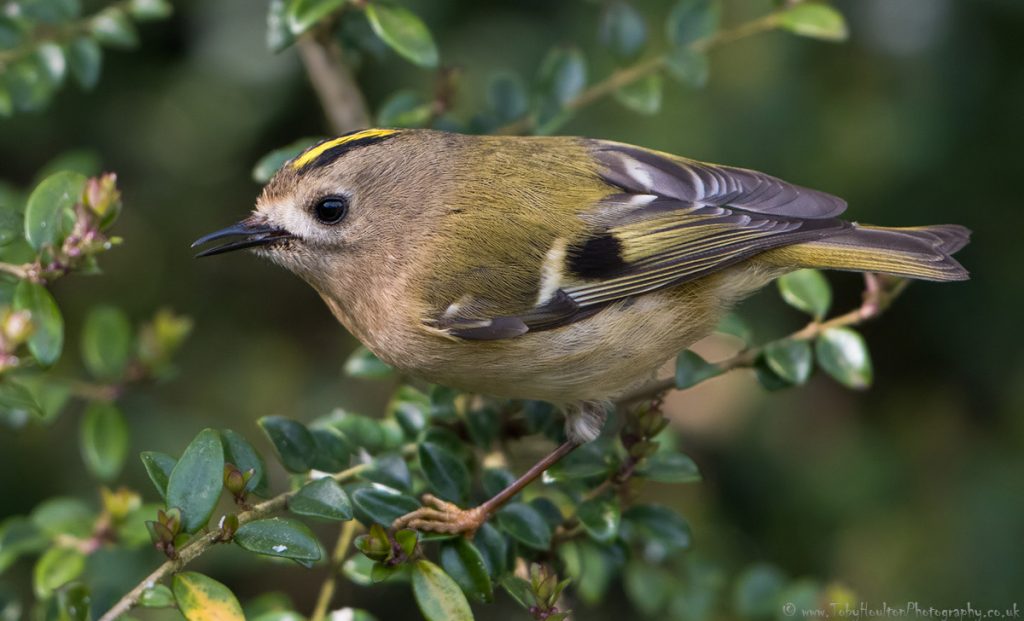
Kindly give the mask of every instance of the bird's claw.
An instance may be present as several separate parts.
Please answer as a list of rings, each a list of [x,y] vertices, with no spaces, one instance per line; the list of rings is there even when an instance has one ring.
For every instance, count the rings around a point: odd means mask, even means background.
[[[392,525],[393,530],[399,530],[405,528],[411,528],[415,530],[448,534],[463,534],[471,538],[487,519],[487,515],[481,506],[468,509],[463,509],[452,503],[445,501],[430,494],[425,494],[423,498],[424,506],[409,513],[395,520]]]

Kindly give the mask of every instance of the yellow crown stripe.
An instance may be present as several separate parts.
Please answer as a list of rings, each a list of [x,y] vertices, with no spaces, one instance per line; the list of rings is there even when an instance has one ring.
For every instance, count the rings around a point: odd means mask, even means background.
[[[398,133],[398,130],[384,129],[368,129],[327,141],[309,149],[293,161],[292,166],[295,170],[301,169],[312,162],[326,151],[334,148],[354,141],[375,138],[381,138]]]

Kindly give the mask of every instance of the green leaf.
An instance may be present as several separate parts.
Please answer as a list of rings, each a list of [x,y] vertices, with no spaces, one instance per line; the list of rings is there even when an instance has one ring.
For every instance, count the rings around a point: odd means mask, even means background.
[[[388,526],[396,519],[420,507],[416,500],[393,489],[380,485],[370,488],[357,489],[352,495],[352,500],[356,508],[364,514],[371,523],[377,523]]]
[[[46,617],[47,621],[58,617],[60,621],[91,621],[92,617],[90,613],[91,607],[91,593],[88,586],[80,582],[76,582],[58,590],[55,597],[50,599],[47,606]]]
[[[497,523],[499,527],[521,543],[536,550],[547,550],[550,546],[552,533],[550,527],[542,515],[533,507],[525,503],[515,502],[508,505],[497,513]]]
[[[296,421],[279,416],[267,416],[259,419],[258,424],[265,433],[273,445],[281,463],[288,471],[296,474],[303,473],[311,469],[312,465],[311,461],[314,457],[317,449],[315,439],[306,426]]]
[[[268,49],[272,52],[277,53],[282,51],[293,44],[296,38],[290,28],[287,11],[290,3],[285,0],[271,0],[268,8],[266,42]]]
[[[99,81],[102,63],[102,51],[98,43],[92,38],[88,36],[78,36],[69,44],[67,54],[70,72],[75,79],[84,89],[89,90],[93,89]]]
[[[295,514],[332,520],[346,521],[353,518],[352,508],[348,497],[339,484],[333,478],[325,477],[311,482],[305,485],[293,496],[288,501],[288,509]]]
[[[0,573],[2,573],[22,555],[42,551],[49,544],[51,537],[40,530],[28,519],[22,516],[12,516],[0,522]]]
[[[765,564],[756,564],[749,567],[739,575],[736,581],[733,594],[733,600],[734,612],[741,618],[750,619],[771,618],[775,616],[780,606],[779,597],[787,580],[780,570],[773,566]]]
[[[262,457],[257,451],[241,434],[229,429],[220,430],[225,462],[233,464],[243,473],[253,469],[253,474],[246,486],[245,490],[265,498],[269,492],[269,483],[266,471],[266,466]]]
[[[171,3],[166,0],[130,0],[128,7],[129,12],[137,21],[148,21],[166,19],[173,13],[173,7]]]
[[[440,549],[440,561],[443,568],[455,581],[469,598],[482,602],[491,602],[493,598],[493,588],[486,562],[480,552],[473,543],[462,537],[458,537],[454,540],[443,542]]]
[[[601,542],[611,542],[617,537],[621,518],[621,512],[618,502],[605,495],[582,502],[577,509],[577,517],[588,534],[595,540]]]
[[[632,506],[623,513],[623,535],[627,540],[643,542],[656,545],[659,549],[659,556],[668,552],[688,549],[693,541],[689,525],[683,518],[669,508],[660,505],[646,504]]]
[[[92,308],[86,319],[81,340],[81,351],[85,368],[99,380],[111,382],[121,378],[127,366],[134,348],[132,328],[127,316],[117,307],[103,305]]]
[[[25,211],[25,236],[31,246],[38,251],[47,246],[58,247],[62,244],[69,229],[66,225],[67,220],[73,217],[73,208],[81,199],[86,181],[85,176],[75,172],[61,171],[46,178],[33,190],[28,199]]]
[[[134,25],[124,10],[115,6],[110,6],[97,14],[89,21],[89,30],[93,36],[99,43],[112,47],[126,49],[135,48],[138,44],[138,35]]]
[[[610,48],[613,54],[620,59],[625,60],[633,58],[643,49],[647,39],[647,29],[646,24],[640,12],[629,3],[622,0],[616,0],[606,5],[601,17],[599,25],[599,38],[602,44]]]
[[[781,13],[777,17],[779,27],[799,35],[822,40],[838,42],[846,40],[848,36],[848,30],[843,15],[834,8],[826,4],[817,2],[804,2],[790,7]]]
[[[557,550],[566,570],[566,574],[574,581],[576,593],[585,604],[593,606],[601,602],[616,572],[618,562],[612,553],[616,548],[606,548],[584,538],[563,543]]]
[[[572,101],[582,91],[586,84],[587,70],[585,58],[580,50],[573,48],[553,48],[542,61],[539,71],[538,82],[538,90],[549,97],[559,106],[563,107]]]
[[[342,564],[341,573],[349,580],[355,584],[361,586],[368,586],[373,584],[372,575],[373,568],[377,563],[363,554],[353,554]]]
[[[614,454],[607,443],[600,440],[581,446],[550,468],[545,474],[545,480],[558,481],[585,479],[599,476],[604,477],[617,465],[613,458]]]
[[[690,350],[685,350],[677,356],[675,375],[675,387],[680,390],[689,388],[721,374],[722,370],[718,367],[705,361],[699,354]]]
[[[780,377],[791,384],[801,385],[807,381],[813,368],[813,356],[810,344],[806,340],[785,339],[769,343],[765,347],[763,353],[767,366]]]
[[[623,586],[628,596],[636,608],[647,617],[654,617],[664,609],[677,586],[673,576],[663,569],[641,560],[633,560],[626,565],[623,574]]]
[[[500,584],[511,597],[524,608],[529,610],[537,605],[537,600],[530,582],[513,574],[509,574],[502,577]]]
[[[28,388],[5,377],[0,383],[0,413],[20,419],[25,419],[29,416],[42,418],[45,413]]]
[[[527,114],[529,107],[529,100],[525,85],[519,75],[507,72],[493,74],[489,79],[486,94],[487,107],[493,114],[497,123],[506,124],[518,120]]]
[[[56,497],[44,501],[35,507],[30,514],[31,523],[50,539],[65,536],[81,538],[90,537],[96,518],[95,512],[84,502],[76,498]]]
[[[666,21],[667,36],[671,44],[677,47],[688,46],[699,40],[712,36],[717,30],[719,25],[721,9],[720,4],[717,0],[679,0],[671,10]]]
[[[811,315],[817,320],[821,320],[828,312],[832,299],[832,292],[829,283],[820,271],[813,269],[801,269],[782,276],[777,281],[777,285],[784,300],[790,305]]]
[[[117,407],[109,403],[93,402],[88,407],[82,420],[80,431],[80,447],[83,459],[89,471],[102,481],[111,481],[120,473],[128,452],[129,430],[122,414]]]
[[[138,602],[142,607],[151,608],[163,608],[175,606],[174,594],[167,586],[160,584],[156,584],[143,591]]]
[[[401,385],[394,393],[387,407],[387,415],[394,417],[408,438],[414,438],[425,429],[431,405],[429,397],[413,387]]]
[[[412,89],[402,89],[389,96],[380,107],[376,116],[376,125],[382,127],[422,127],[430,121],[434,112],[432,102],[417,91]],[[391,372],[391,368],[378,360],[377,364],[385,366],[385,375]]]
[[[26,310],[30,312],[34,330],[28,340],[28,347],[33,356],[44,366],[53,365],[59,358],[62,350],[64,337],[64,321],[56,301],[43,285],[21,280],[16,287],[13,307],[17,310]]]
[[[323,19],[340,9],[349,0],[289,0],[285,12],[289,29],[293,35],[300,35],[319,23]],[[272,46],[272,51],[279,51]]]
[[[617,101],[637,113],[649,115],[657,113],[660,109],[662,98],[662,77],[658,74],[652,74],[617,89],[614,95]]]
[[[361,479],[390,487],[406,493],[411,492],[412,488],[412,474],[403,456],[399,454],[379,455],[374,458],[369,468],[363,471],[360,475]]]
[[[426,25],[413,13],[402,7],[373,3],[366,7],[365,12],[371,26],[376,35],[399,54],[415,64],[428,68],[435,68],[438,63],[438,52],[430,32]]]
[[[172,588],[178,608],[183,616],[189,621],[246,621],[240,604],[229,588],[215,580],[197,572],[181,572],[174,575],[172,582]]]
[[[794,385],[787,381],[770,368],[763,356],[757,359],[754,364],[754,369],[757,380],[765,390],[772,392],[790,388]]]
[[[508,543],[505,536],[500,533],[497,528],[488,523],[484,523],[477,532],[473,540],[474,545],[480,553],[489,575],[495,577],[502,575],[507,570]]]
[[[36,0],[19,2],[19,14],[31,20],[48,24],[58,24],[77,18],[81,12],[81,6],[79,0]]]
[[[469,473],[465,465],[461,460],[441,446],[430,442],[424,442],[419,447],[418,452],[421,469],[431,488],[439,497],[452,502],[462,502],[468,496],[470,481]]]
[[[687,455],[677,452],[659,452],[646,459],[638,469],[636,473],[649,480],[667,483],[689,483],[702,481],[697,464]]]
[[[873,380],[873,368],[868,349],[863,337],[857,332],[849,328],[830,328],[820,335],[815,343],[815,352],[820,367],[839,382],[853,389],[863,389],[869,387]]]
[[[364,346],[359,346],[352,353],[345,362],[344,371],[348,376],[357,378],[370,379],[379,379],[388,377],[392,375],[394,371],[390,366],[380,360]]]
[[[33,584],[36,595],[40,599],[46,599],[58,588],[79,577],[84,570],[86,558],[82,552],[74,548],[55,546],[47,550],[36,562],[33,573]]]
[[[141,459],[149,477],[162,498],[166,499],[167,487],[171,473],[177,461],[174,457],[160,452],[151,451],[147,451],[140,454]]]
[[[166,501],[169,508],[179,508],[182,514],[182,525],[185,532],[192,533],[205,526],[216,505],[221,494],[224,463],[222,443],[219,434],[214,429],[204,429],[194,438],[172,470],[168,483]]]
[[[235,534],[234,542],[245,550],[264,555],[314,562],[321,558],[320,547],[314,535],[306,525],[301,522],[292,519],[276,517],[252,521],[242,525]]]
[[[39,65],[42,69],[47,80],[54,85],[60,84],[64,79],[67,69],[67,61],[63,49],[55,43],[49,42],[43,42],[38,45],[35,52]]]
[[[316,450],[310,462],[311,467],[317,470],[334,473],[347,468],[356,449],[348,439],[346,435],[337,429],[327,425],[316,425],[309,429],[316,445]]]
[[[412,565],[412,581],[414,596],[422,614],[427,621],[472,621],[473,615],[465,596],[455,581],[438,566],[427,560],[419,560]]]
[[[715,330],[717,332],[729,335],[741,340],[745,343],[751,343],[753,339],[753,332],[751,328],[743,318],[735,313],[727,313],[719,323]]]
[[[670,75],[683,84],[695,88],[703,88],[708,82],[710,71],[710,66],[707,54],[684,46],[675,48],[666,54],[665,60],[667,69]]]
[[[274,150],[261,157],[254,166],[251,174],[254,181],[263,184],[267,183],[285,163],[294,158],[310,147],[322,141],[320,137],[306,137],[297,140],[283,147]]]

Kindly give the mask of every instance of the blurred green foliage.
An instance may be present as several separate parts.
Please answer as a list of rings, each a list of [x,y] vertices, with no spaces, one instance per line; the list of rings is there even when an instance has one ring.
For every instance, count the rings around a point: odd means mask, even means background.
[[[486,131],[506,128],[598,136],[760,169],[846,197],[857,220],[895,225],[951,221],[976,229],[976,242],[962,255],[975,280],[951,287],[913,286],[883,320],[864,329],[874,353],[873,367],[850,367],[843,351],[861,351],[860,337],[833,332],[809,348],[792,342],[766,349],[755,370],[764,382],[808,383],[801,391],[746,394],[749,377],[730,374],[665,405],[678,433],[664,433],[638,470],[649,481],[625,510],[599,496],[571,508],[584,535],[561,543],[548,563],[516,578],[498,569],[513,549],[528,558],[550,545],[552,509],[571,518],[566,499],[534,497],[513,504],[468,546],[370,530],[343,567],[336,600],[389,618],[415,615],[405,578],[428,619],[498,595],[487,616],[525,618],[513,601],[553,616],[564,577],[576,612],[597,619],[639,614],[686,619],[783,617],[782,603],[920,601],[926,605],[1006,608],[1017,594],[1024,563],[1012,542],[1024,531],[1024,500],[1012,493],[1023,470],[1024,359],[1012,340],[1017,327],[1020,210],[1011,201],[1024,99],[1020,37],[1024,9],[1010,0],[836,2],[849,21],[850,41],[834,47],[773,33],[707,53],[692,46],[722,26],[758,22],[776,3],[637,2],[566,3],[425,0],[344,12],[336,32],[379,123]],[[354,345],[303,283],[244,256],[198,267],[188,257],[192,238],[247,211],[262,179],[306,141],[261,162],[263,155],[304,137],[330,133],[289,45],[344,3],[321,1],[270,2],[271,20],[239,0],[211,3],[133,2],[82,7],[66,1],[8,3],[28,10],[0,17],[0,113],[13,117],[0,123],[0,240],[4,262],[36,270],[0,286],[6,340],[19,363],[4,380],[1,484],[0,615],[16,617],[35,592],[47,617],[104,611],[158,562],[151,536],[173,554],[185,531],[273,489],[299,488],[298,516],[383,523],[417,505],[413,496],[426,487],[455,500],[466,497],[465,471],[480,475],[482,489],[507,482],[441,431],[456,412],[475,445],[493,443],[492,410],[395,386],[386,369],[362,352],[343,358]],[[220,605],[253,618],[312,608],[319,582],[300,569],[254,562],[222,545],[165,588],[148,589],[140,617],[159,619]],[[334,527],[262,516],[241,526],[227,518],[218,526],[246,550],[271,555],[286,537],[305,564],[323,555],[315,540],[332,541]],[[116,227],[127,242],[107,255],[105,244],[89,246],[71,266],[63,244],[81,221],[105,234],[113,219],[84,188],[114,188],[97,163],[117,172],[127,207]],[[817,5],[800,5],[760,25],[829,40],[847,34],[835,14]],[[801,327],[796,315],[767,294],[741,308],[759,342]],[[587,85],[654,57],[658,68],[582,111],[573,110]],[[608,444],[583,452],[551,474],[570,489],[580,476],[601,479],[620,464],[597,459]],[[353,460],[353,445],[377,457],[353,486],[301,482],[309,468],[340,471]],[[829,307],[814,277],[782,284],[785,301],[820,318]],[[147,474],[162,495],[179,494],[166,513],[127,490],[97,489],[97,480],[116,480],[152,499]],[[686,386],[715,375],[699,355],[688,351],[675,382]],[[196,334],[170,364],[191,323],[165,311],[135,332],[131,321],[167,304],[195,318]],[[121,545],[82,550],[57,536],[95,542],[95,526],[105,522]],[[840,274],[831,307],[856,307],[859,284]],[[809,373],[811,357],[851,387],[875,380],[871,391],[852,393]],[[528,439],[512,445],[516,472],[537,447]],[[102,251],[104,278],[62,277],[68,271],[92,273]],[[313,449],[290,453],[285,437],[298,437]],[[133,53],[102,56],[101,47],[137,47]],[[79,343],[81,358],[61,354],[65,343]],[[62,86],[67,73],[90,93]],[[619,460],[632,448],[610,438]],[[87,576],[90,591],[63,584]],[[262,461],[273,446],[283,465]],[[145,467],[128,458],[146,448]],[[704,477],[704,486],[668,486]],[[415,557],[422,544],[435,562]],[[387,419],[359,416],[387,409]]]

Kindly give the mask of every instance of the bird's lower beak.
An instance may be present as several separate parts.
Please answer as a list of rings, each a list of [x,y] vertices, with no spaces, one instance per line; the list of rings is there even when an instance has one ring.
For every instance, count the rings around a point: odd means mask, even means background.
[[[211,247],[196,254],[196,258],[210,256],[251,247],[266,245],[294,237],[286,230],[264,224],[258,224],[244,220],[233,225],[206,235],[196,240],[191,246],[193,248],[219,239],[234,237],[232,241]]]

